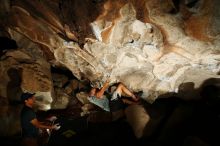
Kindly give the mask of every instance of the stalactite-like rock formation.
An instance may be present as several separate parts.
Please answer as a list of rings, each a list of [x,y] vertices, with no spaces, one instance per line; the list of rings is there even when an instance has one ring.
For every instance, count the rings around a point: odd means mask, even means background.
[[[203,81],[212,77],[219,77],[218,73],[220,70],[220,39],[219,35],[220,29],[220,12],[218,8],[219,4],[219,0],[179,0],[181,1],[169,0],[162,1],[158,0],[102,0],[98,1],[88,0],[64,0],[46,0],[42,1],[36,0],[15,0],[2,2],[1,18],[2,36],[9,36],[17,42],[19,49],[34,50],[33,48],[42,50],[43,55],[43,59],[35,58],[38,54],[32,54],[32,57],[20,53],[8,55],[17,60],[25,59],[25,61],[32,61],[36,65],[22,65],[23,69],[22,84],[23,90],[45,92],[46,103],[51,103],[54,90],[51,83],[51,76],[49,72],[49,65],[68,68],[78,80],[85,79],[92,81],[98,80],[101,84],[110,76],[111,83],[122,82],[134,91],[144,90],[143,98],[149,101],[153,101],[159,96],[170,92],[174,92],[178,93],[180,87],[191,82],[193,89],[199,88]],[[184,94],[183,98],[190,98],[194,95],[193,90],[188,90],[189,94]],[[33,75],[33,80],[29,81],[29,75]],[[36,67],[41,72],[35,72]],[[35,85],[35,74],[37,79],[38,78]],[[2,92],[0,96],[5,96]]]

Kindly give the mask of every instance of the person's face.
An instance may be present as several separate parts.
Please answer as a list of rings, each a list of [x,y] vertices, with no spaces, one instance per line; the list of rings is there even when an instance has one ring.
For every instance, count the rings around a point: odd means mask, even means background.
[[[93,88],[90,92],[90,96],[94,96],[96,92],[96,88]]]
[[[26,104],[31,105],[33,105],[35,100],[35,97],[33,95],[30,99],[29,97],[26,101],[25,100]]]

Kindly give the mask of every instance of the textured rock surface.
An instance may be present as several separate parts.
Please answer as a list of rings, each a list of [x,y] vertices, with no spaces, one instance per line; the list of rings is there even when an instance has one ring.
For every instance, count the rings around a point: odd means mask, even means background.
[[[169,93],[178,93],[183,99],[191,99],[197,97],[197,90],[204,81],[210,78],[219,78],[220,68],[220,17],[219,0],[103,0],[12,0],[0,0],[0,36],[11,38],[16,41],[18,46],[16,48],[0,47],[0,76],[1,80],[0,87],[0,136],[12,135],[19,131],[19,119],[20,105],[16,105],[10,104],[18,101],[21,94],[24,91],[35,92],[37,97],[36,107],[41,110],[58,109],[63,109],[70,105],[72,109],[76,110],[82,104],[75,98],[71,99],[72,93],[81,88],[80,82],[76,80],[69,81],[67,77],[55,74],[51,74],[51,67],[60,68],[68,68],[76,78],[80,80],[99,81],[101,85],[109,76],[112,83],[122,82],[127,86],[134,91],[138,91],[143,90],[143,98],[150,102]],[[137,138],[143,135],[143,129],[150,118],[146,112],[141,108],[134,106],[130,108],[132,114],[127,114]],[[87,103],[86,96],[76,96],[83,104]],[[108,116],[101,116],[96,120],[108,120]],[[131,123],[140,123],[139,127]],[[137,116],[137,121],[131,118]],[[141,120],[141,116],[146,118]]]
[[[219,19],[220,13],[218,8],[219,0],[177,1],[166,0],[162,2],[159,0],[131,0],[127,1],[123,0],[118,1],[114,0],[92,1],[88,0],[84,1],[79,0],[73,1],[46,0],[42,1],[14,0],[16,1],[4,1],[1,12],[3,28],[7,31],[14,40],[16,40],[21,48],[25,46],[19,38],[17,34],[27,37],[31,41],[40,46],[40,48],[44,53],[44,57],[52,66],[66,67],[79,79],[98,80],[103,83],[109,75],[112,83],[120,81],[134,91],[143,90],[144,94],[143,98],[149,101],[153,101],[160,95],[170,92],[177,92],[180,85],[185,83],[192,82],[195,89],[199,87],[203,81],[211,77],[219,77],[218,73],[220,69],[220,45],[219,28],[220,23]],[[31,89],[44,90],[47,94],[48,103],[52,102],[51,98],[52,94],[50,80],[45,80],[46,85],[43,86],[39,83],[31,85],[27,82],[23,82],[22,86],[27,86]],[[184,98],[190,98],[193,94],[186,94]],[[46,73],[47,78],[51,77]],[[28,57],[24,55],[22,58]],[[32,48],[27,46],[25,48]]]
[[[150,116],[149,115],[144,108],[140,105],[133,105],[129,107],[125,110],[126,117],[128,121],[128,122],[131,126],[133,129],[134,133],[137,138],[141,138],[143,136],[144,130],[146,126],[150,120]]]

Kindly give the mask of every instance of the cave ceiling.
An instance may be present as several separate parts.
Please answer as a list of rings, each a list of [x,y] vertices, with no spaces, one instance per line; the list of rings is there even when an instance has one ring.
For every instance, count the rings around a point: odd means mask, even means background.
[[[199,88],[204,81],[210,78],[219,78],[220,64],[220,19],[219,0],[30,0],[1,0],[1,4],[0,18],[1,36],[9,37],[16,41],[19,49],[8,51],[5,55],[9,57],[1,61],[1,68],[8,69],[12,67],[23,69],[22,77],[22,89],[30,91],[41,91],[43,95],[50,97],[53,89],[51,81],[50,66],[59,67],[64,67],[71,71],[74,76],[80,80],[98,81],[102,84],[109,77],[112,83],[122,82],[134,91],[144,90],[143,98],[150,101],[154,100],[160,95],[170,92],[178,92],[180,86],[186,83],[192,83],[192,88]],[[53,99],[47,98],[47,103],[51,103]],[[4,65],[6,61],[10,66]],[[9,79],[5,78],[6,83]],[[187,94],[182,96],[191,96]]]

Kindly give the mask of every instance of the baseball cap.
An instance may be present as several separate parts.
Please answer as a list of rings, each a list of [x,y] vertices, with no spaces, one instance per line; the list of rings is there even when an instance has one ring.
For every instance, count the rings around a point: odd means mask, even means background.
[[[21,101],[24,102],[26,100],[30,98],[34,95],[35,95],[35,93],[31,93],[27,92],[25,94],[24,92],[21,96]]]

